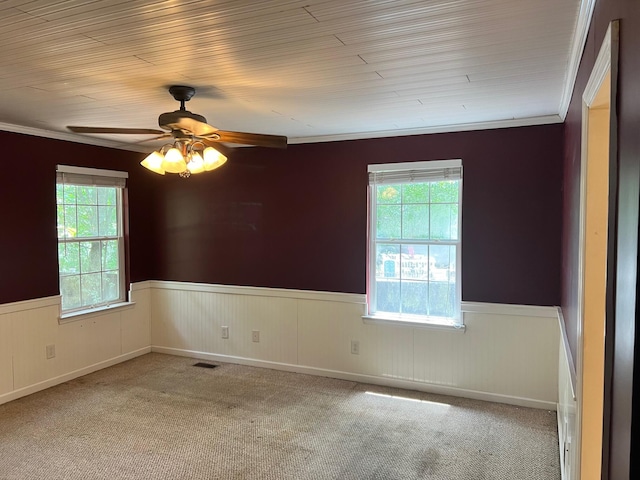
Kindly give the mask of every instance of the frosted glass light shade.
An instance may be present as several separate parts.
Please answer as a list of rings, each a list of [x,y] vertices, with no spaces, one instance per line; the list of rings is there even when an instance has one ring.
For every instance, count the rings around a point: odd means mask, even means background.
[[[162,165],[164,158],[158,151],[154,151],[145,158],[140,164],[153,172],[163,175],[166,173]]]
[[[191,154],[191,158],[187,165],[187,169],[193,174],[201,173],[201,172],[205,171],[203,157],[199,153],[195,152]]]
[[[208,147],[203,151],[204,157],[204,168],[206,171],[210,171],[220,167],[227,161],[227,157],[222,154],[216,150],[212,147]]]
[[[182,154],[179,149],[173,147],[166,152],[164,156],[164,160],[162,164],[162,168],[167,172],[172,173],[180,173],[186,170],[187,166],[184,158]]]

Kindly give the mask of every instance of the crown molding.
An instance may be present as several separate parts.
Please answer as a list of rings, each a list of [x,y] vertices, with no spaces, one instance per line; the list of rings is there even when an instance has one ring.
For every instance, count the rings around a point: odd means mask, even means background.
[[[549,115],[545,116],[483,122],[446,125],[406,129],[351,133],[289,138],[288,143],[295,144],[314,143],[379,138],[418,135],[441,133],[452,133],[457,132],[529,126],[542,125],[558,123],[562,123],[564,119],[557,115]]]
[[[575,85],[578,71],[582,57],[592,18],[596,0],[582,0],[581,3],[577,22],[572,41],[568,66],[564,88],[559,107],[559,112],[563,122],[566,117]]]
[[[146,147],[138,145],[125,144],[111,140],[64,132],[47,130],[38,128],[12,124],[8,123],[0,122],[0,131],[22,134],[53,139],[77,143],[87,144],[91,145],[130,151],[146,153],[150,152],[150,147]]]

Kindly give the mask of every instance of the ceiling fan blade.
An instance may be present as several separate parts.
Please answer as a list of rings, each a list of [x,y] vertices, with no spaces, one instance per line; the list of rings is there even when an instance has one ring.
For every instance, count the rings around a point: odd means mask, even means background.
[[[72,126],[66,126],[69,130],[75,133],[86,133],[109,134],[133,134],[140,135],[153,134],[157,135],[166,133],[165,131],[153,129],[122,128],[96,127]]]
[[[258,146],[287,149],[287,136],[260,134],[216,130],[215,134],[219,136],[219,141],[229,143]]]
[[[167,132],[162,135],[161,135],[154,137],[145,139],[135,142],[132,143],[134,144],[140,144],[170,138],[174,136],[170,133]]]

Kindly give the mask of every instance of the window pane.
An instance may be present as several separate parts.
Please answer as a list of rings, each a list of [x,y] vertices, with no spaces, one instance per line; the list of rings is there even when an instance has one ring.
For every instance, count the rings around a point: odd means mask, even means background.
[[[75,205],[76,203],[77,193],[77,189],[75,185],[69,185],[65,184],[63,185],[64,193],[64,203],[66,204]]]
[[[98,206],[99,226],[99,236],[116,236],[118,232],[117,217],[117,211],[115,206]]]
[[[384,239],[399,239],[401,236],[401,205],[377,205],[377,238]]]
[[[440,240],[455,240],[457,236],[457,205],[445,204],[432,204],[430,214],[430,238]]]
[[[60,204],[64,203],[64,188],[62,184],[56,184],[56,204],[60,205]]]
[[[76,274],[80,274],[79,245],[76,243],[60,243],[58,246],[58,253],[59,269],[60,275]]]
[[[409,184],[403,185],[402,190],[402,203],[429,203],[429,183],[416,183],[414,184]]]
[[[87,237],[98,236],[98,215],[96,206],[78,206],[78,237]]]
[[[429,279],[433,281],[441,281],[446,282],[455,281],[456,267],[456,246],[444,245],[431,245],[429,249],[431,265],[430,266]]]
[[[424,281],[402,281],[401,288],[402,313],[418,315],[428,315],[429,283]]]
[[[436,317],[447,317],[452,318],[455,314],[454,304],[455,294],[455,284],[444,282],[430,282],[429,295],[429,315]]]
[[[62,309],[65,310],[77,308],[81,306],[80,283],[80,278],[78,274],[73,276],[65,276],[60,278],[60,291],[62,298]]]
[[[64,208],[62,205],[58,205],[57,208],[57,234],[58,238],[63,238],[67,235],[65,235],[64,216]]]
[[[95,241],[91,242],[80,242],[80,259],[81,273],[99,272],[101,269],[101,260],[100,241]]]
[[[118,244],[117,240],[102,241],[102,270],[118,270],[119,266]]]
[[[108,301],[117,300],[119,297],[119,275],[117,270],[115,271],[111,271],[103,272],[102,277],[102,301]]]
[[[116,189],[109,187],[97,187],[98,205],[116,205]]]
[[[456,285],[456,262],[457,258],[456,253],[457,247],[444,245],[431,245],[429,249],[431,261],[429,299],[429,315],[443,317],[451,317],[455,315]]]
[[[400,245],[378,244],[376,247],[376,278],[399,278],[400,274]]]
[[[400,313],[400,281],[388,279],[376,279],[376,294],[377,310],[383,312]]]
[[[402,226],[402,239],[429,239],[429,205],[403,205]]]
[[[447,181],[433,182],[431,185],[431,203],[458,203],[459,180],[455,180],[453,181]]]
[[[377,204],[399,204],[401,201],[401,185],[381,185],[377,187]]]
[[[451,239],[456,240],[458,239],[459,221],[458,210],[459,212],[459,207],[456,203],[451,206],[451,229],[450,231]]]
[[[102,289],[101,284],[101,273],[91,273],[93,274],[81,275],[82,306],[92,306],[101,302],[101,293]]]
[[[405,245],[403,244],[401,248],[401,275],[402,279],[425,280],[429,280],[429,266],[428,246],[422,245]]]
[[[75,206],[64,206],[63,209],[63,219],[62,219],[64,227],[62,232],[65,236],[69,238],[77,236],[77,226],[76,222],[77,214],[77,210]]]
[[[376,247],[376,296],[377,310],[389,312],[400,312],[400,245],[377,244]]]
[[[84,205],[97,205],[97,196],[96,187],[90,186],[77,186],[77,203]]]

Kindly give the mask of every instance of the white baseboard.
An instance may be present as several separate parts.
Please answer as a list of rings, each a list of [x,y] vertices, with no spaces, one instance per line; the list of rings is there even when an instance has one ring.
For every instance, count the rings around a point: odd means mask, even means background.
[[[232,356],[181,349],[159,346],[152,346],[151,351],[153,352],[193,358],[251,366],[346,380],[361,383],[392,387],[458,397],[508,404],[525,407],[549,410],[556,410],[556,403],[527,398],[518,397],[471,390],[386,377],[382,377],[360,374],[275,362]]]
[[[83,368],[82,368],[35,384],[0,395],[0,405],[37,392],[57,385],[94,372],[134,358],[151,352],[151,347],[145,347]]]

